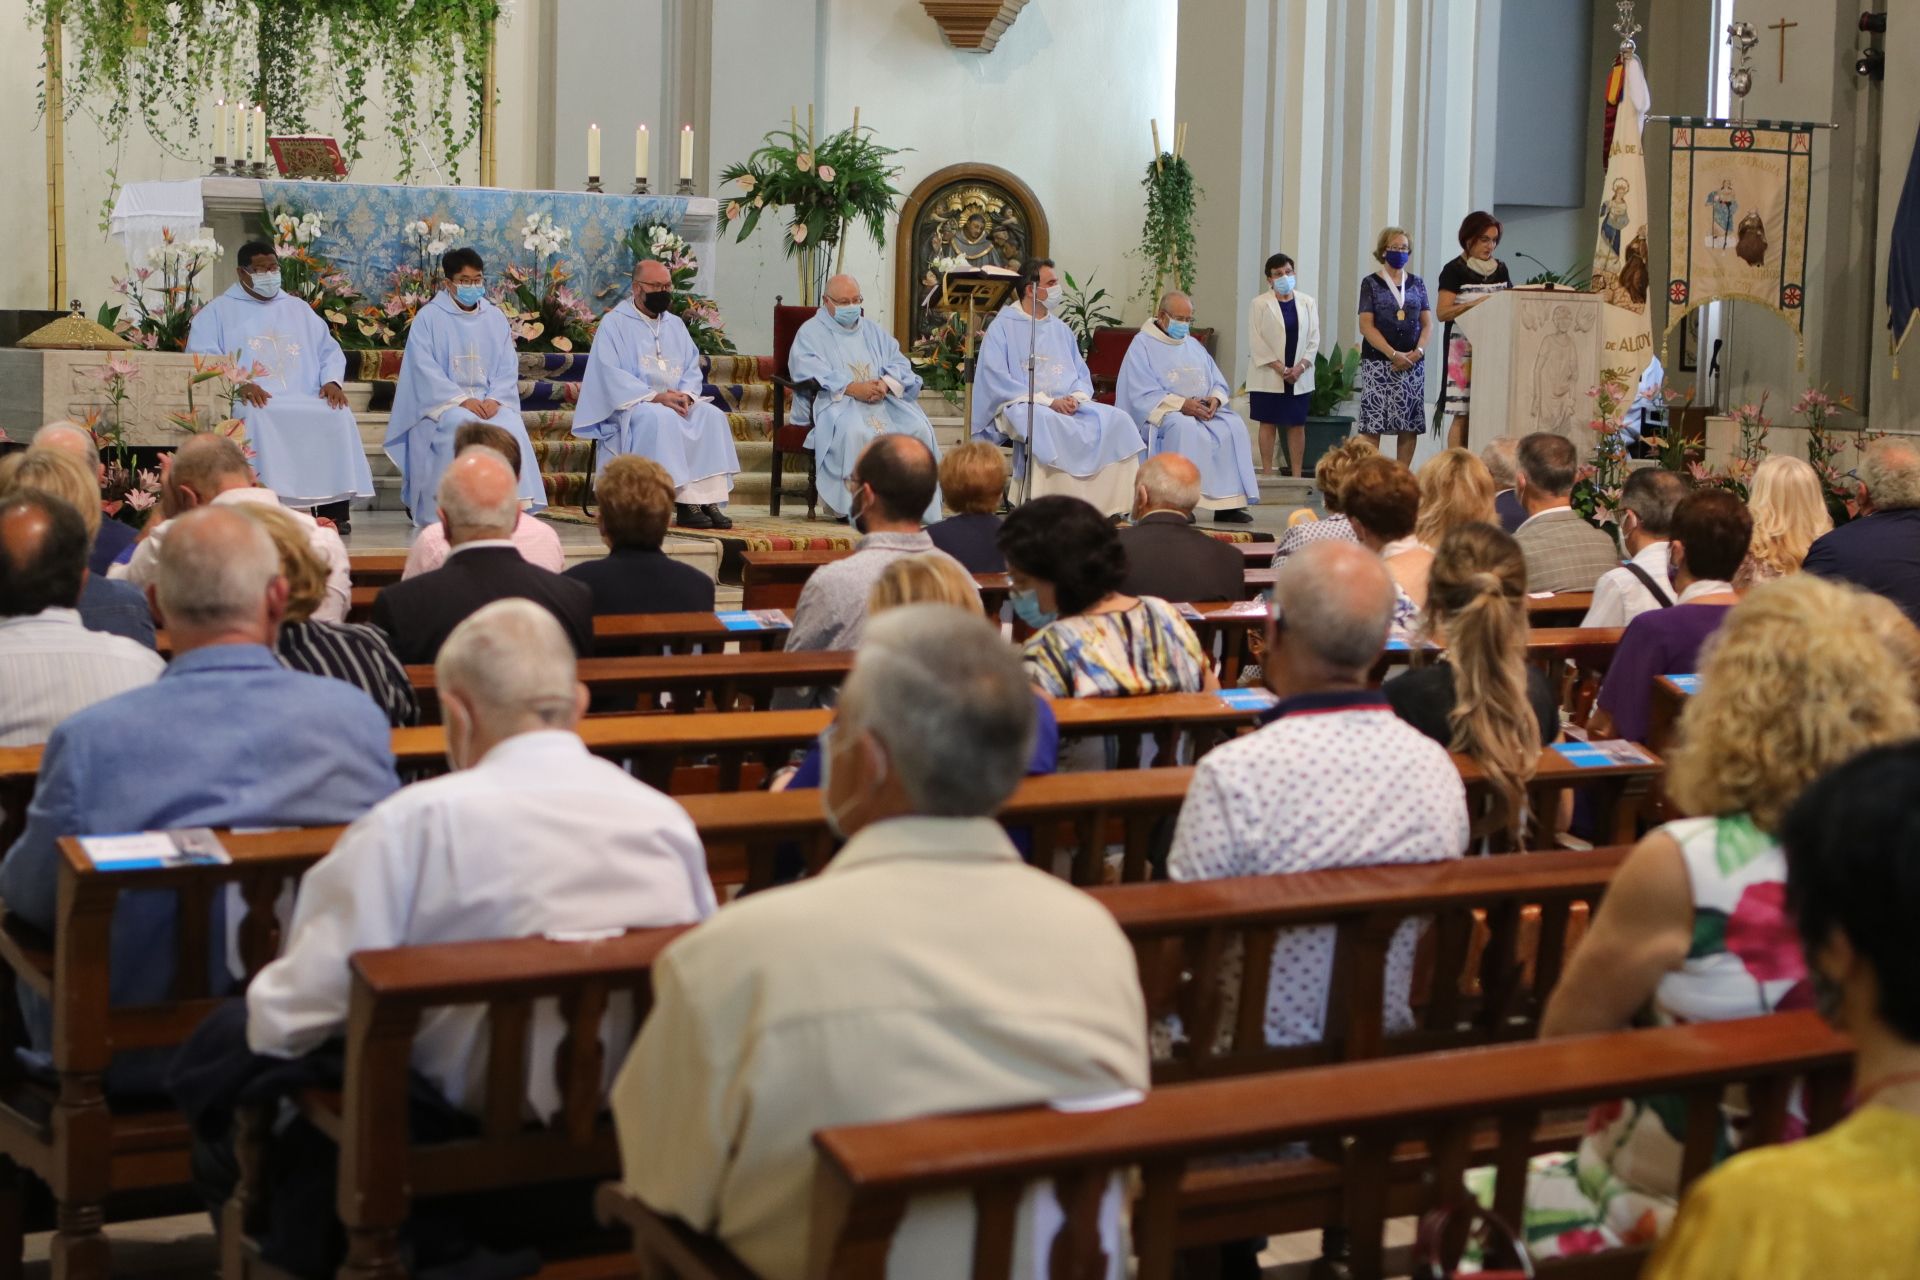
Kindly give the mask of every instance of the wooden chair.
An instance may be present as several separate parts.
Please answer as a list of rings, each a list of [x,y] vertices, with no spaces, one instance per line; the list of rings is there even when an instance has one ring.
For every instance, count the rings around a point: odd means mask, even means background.
[[[789,360],[792,346],[800,328],[818,312],[816,307],[786,306],[777,295],[773,318],[774,371],[773,376],[771,456],[769,515],[777,519],[780,514],[782,501],[783,457],[789,453],[802,452],[806,453],[808,472],[807,501],[808,520],[814,519],[818,500],[816,461],[813,452],[803,447],[811,426],[788,424],[787,419],[787,395],[804,396],[811,408],[821,388],[816,380],[795,381],[791,378]]]
[[[1094,398],[1098,403],[1114,405],[1118,377],[1127,351],[1138,332],[1137,328],[1102,326],[1093,330],[1086,361],[1094,389]]]
[[[56,1199],[52,1273],[60,1278],[108,1276],[111,1259],[103,1227],[107,1197],[137,1191],[186,1193],[189,1180],[189,1134],[184,1118],[163,1101],[108,1098],[103,1082],[115,1053],[178,1047],[220,1000],[207,974],[213,901],[237,885],[247,908],[236,929],[243,968],[249,978],[279,951],[279,922],[273,907],[285,887],[312,862],[307,832],[258,836],[254,850],[227,865],[100,873],[74,839],[61,839],[57,914],[52,942],[11,917],[0,923],[0,999],[15,1010],[19,987],[36,992],[52,1005],[51,1084],[23,1072],[14,1051],[25,1044],[22,1029],[11,1024],[0,1060],[0,1156],[44,1180]],[[112,918],[121,894],[136,889],[169,891],[177,895],[172,998],[151,1005],[109,1005]],[[20,1255],[20,1188],[16,1173],[0,1190],[0,1266],[16,1269]],[[337,828],[320,836],[330,845]]]
[[[1806,1080],[1814,1130],[1837,1120],[1851,1076],[1850,1044],[1809,1012],[1753,1019],[1487,1047],[1294,1071],[1280,1089],[1266,1076],[1170,1085],[1121,1110],[1074,1112],[1041,1107],[835,1128],[818,1133],[809,1280],[880,1280],[893,1236],[914,1197],[964,1191],[976,1209],[970,1274],[981,1280],[1027,1274],[1014,1260],[1017,1207],[1026,1184],[1051,1183],[1066,1216],[1049,1249],[1055,1275],[1101,1274],[1100,1197],[1115,1173],[1139,1170],[1129,1250],[1138,1280],[1171,1280],[1181,1248],[1331,1222],[1344,1223],[1351,1240],[1350,1275],[1375,1278],[1387,1272],[1385,1222],[1464,1198],[1463,1173],[1478,1164],[1495,1166],[1495,1211],[1511,1223],[1520,1219],[1529,1157],[1539,1149],[1542,1115],[1632,1095],[1667,1092],[1684,1098],[1687,1136],[1679,1166],[1682,1187],[1709,1169],[1720,1133],[1720,1101],[1729,1087],[1744,1086],[1751,1107],[1750,1146],[1779,1141],[1795,1082]],[[598,1197],[602,1216],[632,1227],[637,1262],[648,1277],[743,1280],[752,1275],[718,1240],[654,1212],[615,1185]],[[1348,1153],[1339,1165],[1305,1156],[1254,1183],[1223,1163],[1302,1141]],[[1624,1250],[1552,1270],[1551,1274],[1631,1278],[1645,1261],[1645,1250]],[[1548,1142],[1564,1150],[1578,1134]]]

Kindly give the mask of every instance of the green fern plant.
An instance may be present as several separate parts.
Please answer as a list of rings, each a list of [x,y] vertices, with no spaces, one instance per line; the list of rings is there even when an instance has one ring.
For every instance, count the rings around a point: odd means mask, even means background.
[[[1205,193],[1197,186],[1189,162],[1170,153],[1163,153],[1147,166],[1141,185],[1146,190],[1146,211],[1138,250],[1143,260],[1142,291],[1154,302],[1166,286],[1190,292],[1193,285],[1197,247],[1192,227],[1198,200]]]

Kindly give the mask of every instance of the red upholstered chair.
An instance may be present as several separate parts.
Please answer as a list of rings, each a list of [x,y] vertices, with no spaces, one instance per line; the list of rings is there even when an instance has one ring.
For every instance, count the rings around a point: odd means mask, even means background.
[[[769,515],[777,518],[780,514],[782,498],[782,460],[786,453],[805,453],[808,467],[807,513],[810,520],[815,518],[818,496],[814,453],[803,446],[811,426],[790,424],[786,421],[788,393],[805,397],[810,407],[820,390],[818,381],[810,379],[796,383],[790,377],[789,360],[792,347],[800,327],[817,313],[816,307],[783,305],[777,296],[773,320],[773,373],[771,486],[769,500]]]
[[[1115,387],[1126,353],[1139,330],[1133,328],[1101,327],[1093,331],[1091,346],[1086,358],[1097,402],[1109,405],[1115,404]]]

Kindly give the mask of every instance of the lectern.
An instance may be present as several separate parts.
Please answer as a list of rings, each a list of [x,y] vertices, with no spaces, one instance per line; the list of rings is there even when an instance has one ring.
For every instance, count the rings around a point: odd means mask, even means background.
[[[974,359],[978,337],[978,318],[996,311],[1003,305],[1017,278],[1017,273],[1003,269],[975,269],[947,273],[942,278],[939,306],[941,310],[962,315],[965,346],[962,373],[965,390],[964,422],[972,424],[971,408],[974,384]]]
[[[1594,402],[1586,393],[1599,384],[1605,361],[1605,302],[1598,294],[1523,286],[1493,294],[1453,321],[1472,345],[1471,400],[1468,447],[1477,452],[1494,438],[1545,431],[1573,438],[1585,456],[1583,431],[1594,415]]]

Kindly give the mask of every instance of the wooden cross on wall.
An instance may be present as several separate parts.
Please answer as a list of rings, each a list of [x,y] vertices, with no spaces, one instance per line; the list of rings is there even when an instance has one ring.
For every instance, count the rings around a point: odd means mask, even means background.
[[[1784,83],[1784,74],[1786,43],[1786,33],[1788,29],[1801,25],[1797,22],[1791,22],[1783,18],[1773,24],[1769,24],[1768,29],[1779,31],[1780,35],[1778,78],[1780,83]]]

